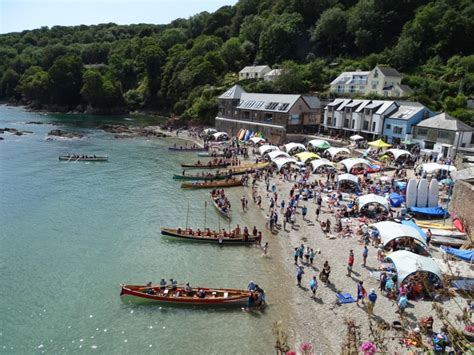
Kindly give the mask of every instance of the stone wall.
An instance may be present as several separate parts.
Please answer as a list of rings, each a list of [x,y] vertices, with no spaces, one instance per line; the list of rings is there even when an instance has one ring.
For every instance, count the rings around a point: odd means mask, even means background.
[[[457,181],[455,184],[451,201],[450,206],[450,211],[453,212],[460,218],[468,232],[471,237],[473,241],[474,233],[474,185],[468,183],[464,181]]]

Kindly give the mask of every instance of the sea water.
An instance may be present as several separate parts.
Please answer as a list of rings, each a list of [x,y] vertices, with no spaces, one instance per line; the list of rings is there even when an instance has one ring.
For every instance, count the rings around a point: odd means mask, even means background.
[[[229,247],[167,240],[160,236],[160,226],[184,226],[186,222],[193,227],[228,227],[228,223],[219,219],[210,202],[208,190],[180,190],[180,182],[172,180],[172,174],[181,172],[180,163],[197,161],[194,153],[170,153],[167,148],[175,143],[184,144],[176,138],[148,139],[114,139],[113,135],[96,128],[100,122],[122,122],[144,124],[141,118],[112,118],[66,115],[48,115],[28,112],[18,107],[0,106],[0,128],[8,127],[33,132],[22,136],[4,133],[0,148],[0,353],[33,353],[92,352],[103,353],[222,354],[273,353],[272,323],[284,316],[285,302],[282,298],[283,283],[274,269],[274,260],[261,257],[262,251],[255,247]],[[122,303],[119,296],[121,283],[144,284],[150,280],[157,284],[162,277],[197,286],[244,288],[251,279],[260,284],[267,292],[269,306],[264,312],[246,313],[239,309],[209,309],[128,305]],[[109,162],[60,162],[57,156],[67,153],[109,155]],[[232,224],[246,225],[250,216],[239,213],[239,200],[244,188],[237,188],[230,192],[234,210]],[[83,139],[44,140],[51,129],[82,133]]]

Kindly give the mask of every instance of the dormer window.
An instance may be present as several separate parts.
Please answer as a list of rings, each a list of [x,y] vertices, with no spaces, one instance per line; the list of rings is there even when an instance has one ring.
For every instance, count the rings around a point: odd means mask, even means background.
[[[374,78],[377,78],[378,76],[378,71],[376,68],[374,71]]]

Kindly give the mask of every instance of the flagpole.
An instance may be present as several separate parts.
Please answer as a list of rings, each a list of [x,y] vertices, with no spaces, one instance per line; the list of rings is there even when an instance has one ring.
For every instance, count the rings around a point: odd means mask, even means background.
[[[205,209],[204,210],[204,218],[205,216],[204,223],[204,230],[206,230],[206,226],[207,214],[207,201],[205,201],[204,204]]]

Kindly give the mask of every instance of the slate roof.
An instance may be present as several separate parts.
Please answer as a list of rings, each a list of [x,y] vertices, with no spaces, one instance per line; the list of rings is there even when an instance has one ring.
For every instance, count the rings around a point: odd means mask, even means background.
[[[444,130],[455,131],[473,131],[474,129],[468,125],[458,120],[443,112],[437,115],[422,121],[416,125],[418,126],[416,127],[432,128]]]
[[[396,69],[390,67],[380,66],[375,67],[378,68],[385,76],[398,77],[402,77],[402,73],[401,75]]]
[[[230,99],[228,100],[236,99],[240,99],[242,93],[245,93],[245,90],[239,85],[234,85],[229,89],[218,97],[218,99]]]
[[[240,101],[237,108],[242,109],[265,111],[284,112],[288,112],[293,106],[296,102],[302,95],[271,94],[265,93],[246,93],[242,93]]]

